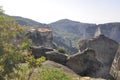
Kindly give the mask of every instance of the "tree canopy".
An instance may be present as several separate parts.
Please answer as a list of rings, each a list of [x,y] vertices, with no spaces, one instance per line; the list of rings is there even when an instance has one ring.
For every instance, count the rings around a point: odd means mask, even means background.
[[[28,46],[30,45],[29,41],[30,42],[27,38],[24,37],[25,38],[21,37],[21,39],[17,39],[19,38],[16,36],[21,36],[21,35],[23,36],[24,32],[25,32],[23,28],[19,26],[19,25],[12,17],[5,15],[1,7],[0,9],[0,80],[4,80],[8,79],[7,80],[12,77],[12,72],[14,72],[14,70],[19,68],[18,65],[23,59],[22,53],[23,53],[30,48]]]

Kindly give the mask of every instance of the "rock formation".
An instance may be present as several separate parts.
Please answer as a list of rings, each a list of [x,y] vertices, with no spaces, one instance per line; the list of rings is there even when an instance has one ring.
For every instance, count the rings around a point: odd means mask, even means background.
[[[31,47],[32,53],[36,59],[37,58],[38,58],[42,56],[46,56],[46,54],[45,53],[49,51],[53,51],[53,49],[46,48],[41,46],[33,46]]]
[[[43,63],[42,64],[43,67],[54,68],[63,69],[64,72],[69,75],[73,77],[74,79],[75,80],[105,80],[107,79],[98,78],[84,77],[82,77],[75,73],[74,71],[67,67],[58,63],[51,61],[46,61]]]
[[[111,68],[110,73],[115,79],[116,80],[120,80],[120,45],[116,54]]]
[[[49,60],[54,61],[58,63],[65,64],[67,60],[67,58],[68,56],[62,53],[60,53],[56,51],[48,51],[50,52],[46,52],[46,58]]]
[[[53,61],[48,61],[50,60],[46,61],[41,65],[45,67],[56,68],[63,69],[64,72],[71,76],[75,77],[79,77],[79,75],[77,75],[74,71],[63,65],[55,62]]]
[[[101,30],[98,26],[98,28],[96,30],[94,37],[96,37],[100,35],[102,35]]]
[[[88,49],[84,50],[82,53],[78,53],[73,55],[68,59],[67,66],[68,66],[74,71],[79,74],[83,76],[86,76],[97,77],[97,74],[96,74],[98,70],[102,67],[102,63],[96,59],[96,54],[94,50],[90,49]]]
[[[82,51],[86,49],[86,48],[90,48],[94,50],[95,50],[96,54],[96,57],[98,60],[99,61],[102,63],[103,67],[102,66],[101,70],[98,71],[97,74],[99,77],[107,78],[111,77],[109,75],[109,71],[114,58],[116,52],[118,47],[118,43],[115,41],[111,39],[110,39],[107,37],[103,35],[100,35],[94,38],[83,40],[79,42],[80,51]]]
[[[53,35],[51,30],[47,28],[29,28],[27,34],[25,35],[29,37],[27,38],[30,38],[32,41],[34,46],[42,46],[48,48],[56,48],[55,44],[53,42]]]

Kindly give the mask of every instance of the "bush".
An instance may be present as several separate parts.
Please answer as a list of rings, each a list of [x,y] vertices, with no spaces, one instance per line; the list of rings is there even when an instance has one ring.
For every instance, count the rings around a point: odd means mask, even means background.
[[[31,41],[29,40],[25,37],[23,37],[19,39],[17,38],[18,34],[19,36],[23,36],[24,33],[25,35],[25,28],[21,27],[12,17],[5,15],[2,9],[0,7],[0,80],[9,80],[13,78],[14,76],[14,72],[15,68],[17,70],[19,70],[19,68],[18,64],[21,63],[21,62],[23,59],[22,53],[27,52],[28,52],[29,48],[30,44],[31,46]]]
[[[32,56],[27,56],[25,57],[25,61],[28,65],[29,69],[30,68],[40,67],[42,62],[44,62],[46,60],[44,56],[41,57],[36,59],[35,60],[34,56],[30,55]]]
[[[56,49],[58,50],[58,52],[63,53],[65,53],[65,49],[61,47],[61,48]]]
[[[62,69],[52,68],[44,68],[40,69],[40,71],[38,72],[39,78],[36,80],[73,80],[72,77],[71,77],[68,75],[64,73]]]

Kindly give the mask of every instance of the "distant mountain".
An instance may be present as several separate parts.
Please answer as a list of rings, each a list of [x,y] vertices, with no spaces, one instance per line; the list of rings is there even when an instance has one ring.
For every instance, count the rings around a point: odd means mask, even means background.
[[[17,21],[20,25],[25,26],[40,27],[48,27],[52,29],[53,31],[54,41],[59,47],[63,47],[67,50],[71,50],[69,51],[72,52],[76,50],[74,47],[78,47],[76,46],[78,43],[78,41],[84,39],[93,37],[98,27],[101,29],[101,33],[114,40],[115,40],[120,43],[120,22],[109,23],[96,25],[97,24],[86,23],[82,23],[77,21],[73,21],[68,19],[63,19],[49,24],[45,24],[37,22],[33,20],[29,19],[16,16],[13,16]]]
[[[115,23],[111,23],[101,24],[97,26],[100,27],[102,34],[103,34],[112,39],[120,43],[120,22],[113,22]]]
[[[93,37],[98,27],[101,29],[101,33],[112,39],[117,40],[115,41],[120,42],[120,22],[109,23],[96,25],[97,24],[83,23],[79,22],[66,19],[62,19],[62,20],[57,21],[47,25],[51,26],[54,32],[54,34],[61,36],[63,36],[69,38],[71,40],[72,40],[73,43],[76,43],[80,38],[80,40],[88,38]]]
[[[83,39],[93,36],[95,31],[91,29],[90,31],[94,32],[92,33],[86,34],[89,32],[86,32],[87,28],[92,27],[90,28],[95,28],[96,30],[96,24],[81,23],[81,22],[74,21],[67,19],[63,19],[61,20],[60,20],[50,24],[48,24],[52,29],[54,33],[55,36],[62,36],[60,37],[64,36],[66,38],[70,39],[72,42],[74,47],[76,44],[77,44],[79,39]]]
[[[41,23],[33,20],[31,19],[21,17],[17,16],[11,16],[14,17],[19,24],[23,26],[27,26],[36,27],[44,27],[46,24]]]

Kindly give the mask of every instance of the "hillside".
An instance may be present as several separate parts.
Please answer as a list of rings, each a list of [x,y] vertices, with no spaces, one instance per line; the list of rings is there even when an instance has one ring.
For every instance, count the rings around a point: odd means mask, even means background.
[[[81,23],[81,22],[74,21],[67,19],[63,19],[58,21],[57,21],[50,24],[48,24],[51,28],[52,26],[53,33],[54,31],[55,36],[62,36],[60,37],[64,36],[66,38],[70,39],[72,42],[74,47],[76,44],[77,44],[79,39],[82,39],[87,38],[92,36],[90,35],[94,35],[94,33],[95,32],[91,30],[93,29],[90,30],[92,31],[93,33],[88,34],[87,33],[89,32],[86,33],[87,28],[91,27],[92,28],[95,28],[96,26],[96,24]]]
[[[79,22],[66,19],[62,19],[64,20],[61,20],[54,22],[50,24],[47,24],[52,27],[54,34],[56,33],[57,35],[62,36],[63,36],[63,35],[73,41],[71,42],[75,44],[80,38],[80,40],[88,38],[93,37],[98,27],[101,29],[101,33],[108,37],[110,37],[112,39],[118,41],[116,42],[120,42],[120,36],[119,38],[120,32],[120,23],[118,22],[111,23],[101,24],[98,25],[94,24],[83,23]]]
[[[13,16],[19,24],[23,26],[27,26],[40,27],[45,26],[45,24],[35,21],[31,19],[21,17],[17,16]]]
[[[73,21],[68,19],[63,19],[49,24],[45,24],[34,21],[30,19],[14,16],[14,17],[18,22],[20,25],[25,26],[41,27],[48,27],[52,29],[53,33],[53,38],[55,43],[60,47],[64,47],[67,51],[71,52],[75,52],[77,50],[73,47],[77,47],[78,41],[80,40],[89,38],[94,36],[95,33],[97,28],[100,27],[102,34],[104,34],[106,36],[111,38],[112,39],[118,41],[116,42],[120,42],[120,36],[119,38],[120,32],[120,23],[118,22],[110,23],[95,25],[97,24],[83,23],[77,21]]]

